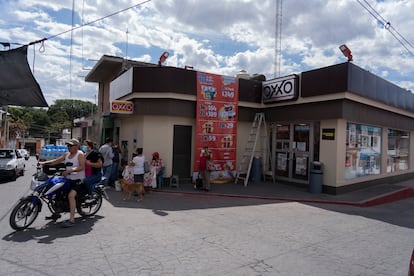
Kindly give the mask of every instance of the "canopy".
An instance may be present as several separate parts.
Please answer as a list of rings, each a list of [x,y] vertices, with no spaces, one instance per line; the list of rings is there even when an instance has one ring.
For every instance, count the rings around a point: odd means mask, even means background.
[[[39,107],[49,107],[44,97],[40,87],[33,75],[27,61],[27,46],[22,46],[22,47],[6,51],[0,51],[0,106],[9,105]]]

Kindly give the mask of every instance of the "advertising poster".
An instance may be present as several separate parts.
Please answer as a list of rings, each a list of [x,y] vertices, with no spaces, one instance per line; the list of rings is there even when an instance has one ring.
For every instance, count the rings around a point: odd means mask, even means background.
[[[194,172],[198,174],[199,166],[199,160],[201,151],[204,147],[208,147],[211,152],[212,159],[215,169],[210,175],[212,183],[224,183],[233,181],[236,170],[236,145],[237,129],[238,107],[238,83],[236,78],[201,72],[197,72],[197,88],[196,143]]]

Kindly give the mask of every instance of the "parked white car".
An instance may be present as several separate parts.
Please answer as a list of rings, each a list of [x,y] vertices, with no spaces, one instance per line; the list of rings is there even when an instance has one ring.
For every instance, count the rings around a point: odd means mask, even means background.
[[[21,155],[19,151],[15,149],[6,148],[2,148],[1,150],[0,148],[0,177],[3,178],[11,178],[12,180],[16,180],[19,174],[20,175],[24,175],[25,165],[24,159]]]
[[[28,160],[30,156],[29,152],[25,149],[18,149],[18,150],[23,158],[26,160]]]

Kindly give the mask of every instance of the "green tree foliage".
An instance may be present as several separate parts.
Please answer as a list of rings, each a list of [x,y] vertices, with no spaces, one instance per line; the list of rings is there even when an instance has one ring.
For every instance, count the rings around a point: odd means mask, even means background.
[[[50,116],[54,116],[55,114],[59,112],[63,112],[67,114],[69,118],[73,120],[74,119],[80,118],[88,116],[93,112],[97,109],[96,108],[95,104],[91,103],[91,102],[79,100],[62,99],[60,100],[56,100],[54,104],[50,106],[48,113]]]
[[[56,100],[54,104],[50,106],[48,110],[43,108],[39,108],[25,107],[26,108],[12,107],[8,107],[10,127],[10,137],[14,138],[18,135],[27,135],[33,137],[56,138],[60,138],[62,130],[65,128],[71,128],[73,120],[75,119],[89,116],[91,113],[96,111],[96,105],[90,102],[78,100],[63,100]]]

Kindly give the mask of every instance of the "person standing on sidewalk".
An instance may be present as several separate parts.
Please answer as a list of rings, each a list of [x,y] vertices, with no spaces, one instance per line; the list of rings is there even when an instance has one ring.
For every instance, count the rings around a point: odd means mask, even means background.
[[[137,154],[130,163],[129,165],[133,167],[134,181],[136,183],[143,183],[144,181],[144,176],[145,170],[144,168],[145,158],[143,154],[143,148],[137,148],[136,152]]]
[[[122,152],[117,143],[114,143],[112,146],[114,156],[112,159],[113,163],[112,165],[111,182],[114,182],[119,179],[120,173],[120,161],[122,153]]]
[[[104,186],[107,187],[109,186],[111,180],[112,168],[113,163],[112,159],[114,156],[112,146],[112,142],[113,142],[112,138],[108,137],[105,144],[100,147],[99,151],[102,155],[104,161],[103,166],[103,176],[106,178],[104,182]]]
[[[203,181],[203,190],[208,192],[210,189],[210,172],[208,166],[208,162],[209,162],[211,158],[211,154],[208,148],[209,147],[204,147],[201,152],[199,167],[199,172]]]

